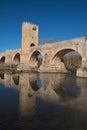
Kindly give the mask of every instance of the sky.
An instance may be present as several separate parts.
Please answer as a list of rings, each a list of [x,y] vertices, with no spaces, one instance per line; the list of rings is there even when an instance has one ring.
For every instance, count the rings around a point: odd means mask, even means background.
[[[41,44],[43,40],[44,39],[54,39],[54,41],[59,41],[66,40],[74,38],[76,38],[87,35],[87,1],[85,0],[0,0],[0,52],[5,52],[3,51],[17,49],[21,47],[22,37],[22,23],[25,22],[30,22],[39,26],[39,40]]]

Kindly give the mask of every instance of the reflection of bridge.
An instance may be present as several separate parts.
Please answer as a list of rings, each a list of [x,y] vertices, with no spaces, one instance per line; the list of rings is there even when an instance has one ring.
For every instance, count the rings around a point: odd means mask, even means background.
[[[22,74],[11,74],[7,73],[3,74],[4,73],[0,74],[0,83],[4,84],[7,88],[13,88],[19,91],[19,103],[21,114],[24,116],[31,115],[35,113],[36,103],[35,104],[37,96],[38,97],[43,100],[46,100],[52,103],[56,103],[57,104],[67,106],[76,109],[82,110],[87,112],[87,105],[86,103],[84,108],[82,104],[87,100],[86,98],[84,98],[87,94],[87,89],[85,80],[87,79],[79,78],[76,79],[75,77],[68,75],[70,76],[66,78],[66,75],[62,74],[38,74],[40,75],[33,73],[35,74],[30,74],[26,73]],[[41,86],[38,86],[37,79],[39,78],[41,81]],[[82,88],[79,87],[78,84],[82,85]],[[83,83],[84,81],[84,85]],[[62,99],[64,100],[61,100]]]
[[[10,65],[11,68],[15,66],[13,65],[18,65],[17,68],[19,70],[33,70],[41,72],[67,72],[67,71],[64,64],[63,60],[63,56],[69,52],[74,51],[78,52],[82,58],[82,62],[81,66],[77,71],[77,76],[87,77],[87,56],[86,52],[87,44],[87,37],[83,37],[75,39],[65,41],[57,42],[52,44],[38,45],[38,26],[30,23],[23,23],[22,30],[22,45],[21,49],[11,51],[7,51],[3,53],[0,54],[0,58],[1,66],[6,65]],[[41,62],[40,59],[38,57],[40,54],[42,58]],[[40,60],[40,64],[39,62]]]

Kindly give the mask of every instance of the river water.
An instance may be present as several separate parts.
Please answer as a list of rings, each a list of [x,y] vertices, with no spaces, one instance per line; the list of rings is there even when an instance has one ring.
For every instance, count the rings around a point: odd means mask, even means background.
[[[53,74],[49,74],[29,73],[22,73],[18,74],[4,73],[0,73],[0,130],[4,130],[2,129],[9,130],[87,130],[87,78],[76,77],[75,75],[67,74],[59,74],[61,73]]]

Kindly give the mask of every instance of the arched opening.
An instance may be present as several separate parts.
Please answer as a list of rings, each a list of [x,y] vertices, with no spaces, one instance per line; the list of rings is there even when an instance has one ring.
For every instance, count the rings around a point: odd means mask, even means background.
[[[35,46],[35,44],[33,43],[31,43],[30,46],[31,47]]]
[[[5,56],[4,56],[0,59],[0,63],[5,63]]]
[[[56,53],[54,57],[53,56],[53,61],[56,66],[59,65],[61,69],[62,66],[66,66],[64,67],[66,68],[68,72],[76,73],[77,69],[81,67],[82,59],[81,55],[76,51],[72,49],[64,49]]]
[[[33,70],[37,70],[40,66],[42,63],[43,56],[42,55],[39,51],[35,51],[35,53],[34,51],[30,58],[30,59],[29,63],[30,61],[29,65],[30,63],[30,68]]]
[[[14,83],[15,85],[19,85],[19,76],[18,75],[14,75],[13,78]]]
[[[16,64],[20,64],[20,54],[18,53],[14,56],[13,60],[13,64],[18,65]]]

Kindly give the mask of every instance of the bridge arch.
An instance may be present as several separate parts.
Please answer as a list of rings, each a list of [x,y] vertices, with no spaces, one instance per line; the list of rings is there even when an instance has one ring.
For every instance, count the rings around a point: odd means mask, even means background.
[[[66,54],[75,50],[71,49],[69,49],[65,48],[67,49],[62,49],[56,52],[53,58],[55,58],[57,55],[61,58]]]
[[[43,57],[40,51],[36,50],[31,54],[29,62],[29,64],[32,69],[36,69],[39,68],[42,63]]]
[[[82,61],[82,57],[80,53],[73,49],[68,49],[70,48],[66,49],[68,48],[64,49],[62,49],[56,52],[53,57],[52,60],[52,61],[56,66],[59,65],[60,65],[60,69],[63,64],[67,70],[72,72],[73,71],[75,70],[75,73],[77,69],[81,67]],[[70,58],[65,58],[68,57]],[[72,52],[72,56],[71,54]],[[70,59],[71,57],[71,61]]]
[[[6,57],[4,56],[2,56],[0,60],[0,63],[5,63]]]
[[[20,53],[16,53],[13,59],[13,64],[20,64]]]

